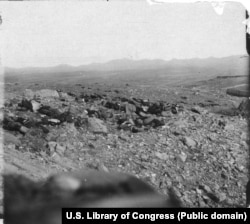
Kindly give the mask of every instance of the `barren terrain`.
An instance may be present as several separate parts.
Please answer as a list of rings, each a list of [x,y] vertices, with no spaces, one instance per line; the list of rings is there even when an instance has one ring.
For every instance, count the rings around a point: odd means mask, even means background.
[[[240,207],[245,206],[245,187],[248,179],[248,145],[247,112],[246,108],[247,98],[227,95],[226,88],[247,83],[247,75],[234,76],[237,72],[226,77],[226,73],[197,78],[197,74],[189,74],[188,79],[180,71],[179,75],[157,77],[152,75],[143,78],[143,72],[138,76],[101,76],[62,75],[18,75],[6,76],[5,83],[5,103],[2,109],[4,116],[1,120],[4,137],[4,149],[5,173],[18,173],[36,181],[44,180],[52,174],[83,169],[105,171],[103,172],[119,171],[134,175],[151,185],[161,194],[167,194],[167,189],[173,188],[185,207]]]

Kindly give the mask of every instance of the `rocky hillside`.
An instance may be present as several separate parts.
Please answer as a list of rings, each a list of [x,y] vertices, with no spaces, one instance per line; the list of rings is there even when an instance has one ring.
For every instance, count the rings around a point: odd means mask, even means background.
[[[245,206],[246,196],[244,192],[247,181],[248,146],[247,117],[248,99],[230,96],[221,91],[212,91],[197,87],[189,88],[180,87],[156,90],[146,86],[134,87],[127,85],[123,92],[113,87],[99,90],[94,86],[85,86],[81,84],[76,84],[75,88],[45,89],[24,89],[20,92],[7,92],[4,107],[1,109],[4,115],[1,119],[1,123],[4,139],[4,145],[5,175],[19,174],[30,179],[24,179],[22,187],[15,187],[19,184],[12,184],[12,191],[26,191],[37,183],[41,184],[46,187],[50,186],[50,191],[54,192],[58,191],[57,184],[53,185],[48,178],[53,174],[83,170],[96,170],[106,173],[120,172],[130,174],[137,177],[155,189],[163,198],[167,197],[170,188],[177,196],[184,207],[240,207]],[[67,177],[59,185],[67,185]],[[119,182],[119,176],[112,183]],[[21,181],[20,175],[16,180]],[[33,200],[31,195],[28,200]]]

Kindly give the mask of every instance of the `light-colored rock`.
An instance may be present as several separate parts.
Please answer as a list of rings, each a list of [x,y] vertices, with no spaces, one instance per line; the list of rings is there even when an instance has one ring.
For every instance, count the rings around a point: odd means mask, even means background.
[[[43,90],[39,90],[35,92],[35,97],[44,98],[51,97],[58,98],[60,97],[57,91],[48,89],[41,89]]]
[[[48,184],[47,182],[46,187],[48,187],[54,190],[70,191],[74,191],[80,188],[81,184],[81,181],[78,179],[72,176],[64,174],[59,174],[61,175],[54,176],[48,180]]]
[[[64,155],[64,153],[66,149],[66,147],[65,146],[61,144],[57,144],[55,148],[56,152],[60,155]]]
[[[184,144],[185,145],[192,148],[196,146],[197,142],[196,144],[196,141],[189,137],[186,136],[182,138],[182,140]]]
[[[185,120],[177,120],[179,121],[175,121],[173,124],[174,127],[178,128],[182,129],[180,128],[184,128],[188,125],[187,124]]]
[[[21,126],[19,130],[22,134],[26,134],[29,130],[30,129],[24,126]]]
[[[55,148],[57,144],[57,143],[53,141],[49,141],[51,142],[48,142],[48,147],[50,151],[51,156],[55,151]]]
[[[108,132],[108,130],[103,121],[97,118],[88,118],[88,126],[89,130],[96,134],[107,134]]]
[[[4,139],[4,144],[13,144],[17,146],[21,145],[21,140],[20,142],[19,138],[8,132],[4,131],[3,135]]]
[[[29,100],[28,98],[24,98],[21,103],[21,106],[26,108],[28,110],[35,112],[37,112],[41,106],[41,104],[34,100]]]
[[[155,156],[160,159],[165,160],[166,160],[170,157],[165,153],[155,152]]]
[[[182,153],[178,155],[178,158],[183,162],[185,162],[187,158],[187,155],[186,154],[182,152]]]
[[[30,103],[31,103],[31,107],[33,112],[37,112],[37,110],[39,110],[41,106],[41,104],[34,100],[31,100]]]
[[[233,124],[226,124],[224,128],[224,130],[229,131],[234,131],[235,128]]]
[[[57,154],[56,152],[52,154],[51,157],[54,162],[56,162],[60,163],[62,159],[58,154],[58,152]]]
[[[49,122],[53,124],[59,124],[60,122],[60,120],[56,119],[48,119]]]

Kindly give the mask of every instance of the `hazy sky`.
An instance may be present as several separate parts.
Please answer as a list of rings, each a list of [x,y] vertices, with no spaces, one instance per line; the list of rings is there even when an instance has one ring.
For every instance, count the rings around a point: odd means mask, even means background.
[[[109,60],[122,58],[139,59],[162,59],[169,60],[173,58],[181,59],[198,57],[202,58],[209,57],[221,57],[233,55],[246,54],[245,45],[245,27],[242,23],[245,18],[245,8],[239,3],[228,2],[225,6],[223,15],[216,14],[210,3],[174,3],[154,5],[150,5],[145,1],[124,1],[68,2],[1,2],[0,9],[3,19],[3,23],[0,29],[4,36],[2,59],[3,65],[14,67],[39,66],[50,66],[61,64],[79,65],[94,62],[104,62]]]

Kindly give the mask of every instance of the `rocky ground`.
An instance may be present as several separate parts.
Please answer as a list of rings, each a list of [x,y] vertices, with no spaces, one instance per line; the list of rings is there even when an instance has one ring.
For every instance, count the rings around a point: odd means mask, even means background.
[[[171,187],[185,207],[240,207],[245,206],[245,188],[248,178],[248,152],[247,111],[248,99],[229,96],[223,90],[194,86],[171,88],[156,88],[145,85],[135,86],[127,84],[122,88],[97,86],[98,84],[87,85],[77,84],[70,88],[66,85],[45,87],[37,84],[13,92],[13,85],[6,86],[5,103],[2,112],[1,124],[4,138],[4,148],[5,174],[14,173],[22,174],[32,180],[37,181],[46,181],[48,176],[58,173],[79,170],[98,170],[104,172],[110,172],[117,171],[132,174],[152,186],[161,194],[166,195]]]

